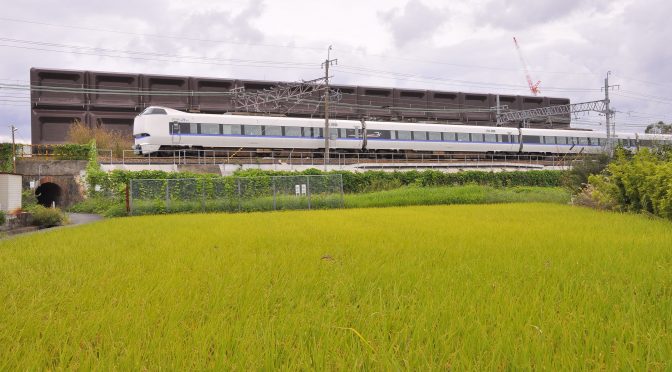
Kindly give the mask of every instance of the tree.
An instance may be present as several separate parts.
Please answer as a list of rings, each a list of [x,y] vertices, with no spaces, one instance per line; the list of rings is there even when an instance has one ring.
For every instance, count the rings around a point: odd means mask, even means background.
[[[658,121],[657,123],[653,123],[647,126],[645,130],[645,133],[656,134],[672,134],[672,123],[668,124],[666,124],[662,121]]]

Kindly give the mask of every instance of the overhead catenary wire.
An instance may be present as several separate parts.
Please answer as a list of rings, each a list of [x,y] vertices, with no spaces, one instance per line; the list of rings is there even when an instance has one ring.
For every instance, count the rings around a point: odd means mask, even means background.
[[[324,48],[321,47],[298,46],[293,44],[262,44],[258,43],[242,42],[231,40],[201,38],[164,34],[138,33],[129,31],[105,29],[101,28],[89,27],[73,25],[66,25],[47,22],[35,21],[4,17],[0,17],[0,20],[9,22],[22,23],[45,26],[93,31],[127,35],[149,37],[153,38],[168,39],[191,41],[203,42],[219,44],[227,44],[247,46],[283,48],[300,49],[320,51]]]

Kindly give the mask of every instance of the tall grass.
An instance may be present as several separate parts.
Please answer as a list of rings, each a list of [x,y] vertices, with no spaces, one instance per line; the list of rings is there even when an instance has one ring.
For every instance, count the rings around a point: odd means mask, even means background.
[[[149,216],[114,219],[73,228],[0,241],[0,370],[87,369],[106,370],[291,369],[390,370],[401,369],[510,370],[535,369],[670,370],[672,357],[672,226],[669,222],[554,204],[501,204],[259,213]]]
[[[76,144],[86,144],[95,139],[97,148],[105,150],[112,150],[114,156],[121,157],[124,150],[128,150],[132,148],[133,142],[129,137],[118,131],[110,130],[98,126],[90,127],[76,119],[68,129],[67,138],[68,142]]]
[[[349,194],[345,196],[345,206],[349,208],[378,207],[423,205],[476,204],[528,202],[547,202],[567,204],[570,200],[569,192],[561,188],[539,187],[521,187],[501,188],[473,185],[465,186],[443,187],[406,187],[385,191],[357,194]]]

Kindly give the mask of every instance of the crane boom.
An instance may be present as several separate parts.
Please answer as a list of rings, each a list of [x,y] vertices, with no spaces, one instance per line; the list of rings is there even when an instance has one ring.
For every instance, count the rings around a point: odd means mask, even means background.
[[[526,79],[531,93],[535,96],[540,93],[539,85],[542,81],[538,81],[534,84],[530,75],[528,67],[523,57],[522,52],[517,41],[516,37],[512,37],[520,60],[524,70]]]

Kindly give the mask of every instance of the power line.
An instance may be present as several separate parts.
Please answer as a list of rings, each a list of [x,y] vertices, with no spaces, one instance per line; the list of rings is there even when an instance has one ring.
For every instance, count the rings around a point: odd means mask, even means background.
[[[246,42],[242,42],[227,40],[221,40],[202,38],[189,37],[173,35],[158,34],[138,33],[126,31],[70,25],[57,24],[53,23],[25,20],[4,17],[0,17],[0,20],[10,22],[22,23],[47,26],[54,27],[74,29],[89,31],[105,32],[109,33],[148,37],[165,39],[169,39],[204,42],[220,44],[227,44],[260,47],[274,47],[272,48],[315,50],[322,50],[322,48],[314,47],[298,46],[291,44],[286,45],[268,44],[258,44]]]

